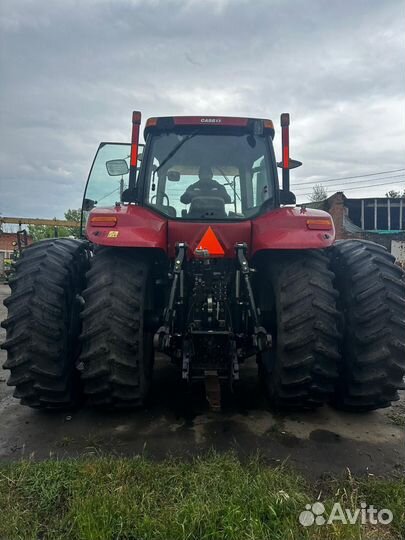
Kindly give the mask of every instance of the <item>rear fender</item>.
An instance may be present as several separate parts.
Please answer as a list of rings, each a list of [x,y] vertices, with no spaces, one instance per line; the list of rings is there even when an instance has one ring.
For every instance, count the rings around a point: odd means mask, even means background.
[[[319,249],[328,247],[334,243],[335,237],[335,229],[332,217],[326,212],[320,210],[295,207],[283,207],[271,211],[252,220],[252,255],[263,250],[274,250]],[[322,229],[312,229],[313,223],[318,220],[330,220],[331,225]]]
[[[86,235],[89,240],[97,245],[115,247],[148,248],[158,249],[167,254],[167,220],[145,208],[131,204],[129,205],[124,205],[114,208],[97,208],[92,210],[89,216],[86,227]],[[114,218],[109,226],[102,222],[103,217],[108,219]]]

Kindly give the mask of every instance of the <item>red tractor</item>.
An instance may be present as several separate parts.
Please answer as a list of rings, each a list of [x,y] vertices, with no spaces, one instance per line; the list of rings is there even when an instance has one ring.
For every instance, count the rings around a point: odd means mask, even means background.
[[[239,379],[239,364],[252,357],[256,358],[260,379],[277,408],[314,408],[327,401],[346,409],[364,411],[389,406],[403,386],[405,367],[405,289],[402,271],[383,247],[374,243],[355,240],[336,242],[332,217],[324,211],[295,206],[295,197],[289,188],[289,170],[301,164],[289,158],[289,114],[282,114],[282,163],[276,163],[273,147],[274,128],[271,120],[212,116],[150,118],[145,125],[145,148],[139,153],[140,112],[133,112],[132,144],[101,143],[93,163],[84,195],[82,219],[84,239],[47,239],[25,249],[11,281],[11,295],[6,301],[9,316],[3,323],[8,335],[3,347],[9,355],[4,367],[12,372],[8,384],[16,387],[14,395],[30,407],[70,406],[83,394],[90,404],[105,407],[142,406],[150,390],[155,352],[166,353],[185,381],[205,381],[210,405],[219,407],[219,387]],[[282,188],[278,183],[277,166],[282,167]]]

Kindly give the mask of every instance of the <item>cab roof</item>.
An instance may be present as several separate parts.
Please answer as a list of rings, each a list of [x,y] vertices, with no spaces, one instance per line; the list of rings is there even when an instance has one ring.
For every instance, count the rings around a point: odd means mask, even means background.
[[[145,138],[152,131],[169,131],[178,128],[194,128],[198,126],[202,128],[219,128],[223,127],[229,129],[235,128],[258,134],[263,134],[266,132],[270,134],[273,139],[274,135],[274,126],[272,121],[268,119],[220,116],[206,115],[208,116],[182,116],[160,117],[154,117],[147,120],[144,132]]]

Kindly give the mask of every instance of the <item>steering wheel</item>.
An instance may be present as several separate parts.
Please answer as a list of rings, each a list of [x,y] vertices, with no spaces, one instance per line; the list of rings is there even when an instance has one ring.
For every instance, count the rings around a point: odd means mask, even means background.
[[[166,193],[162,193],[163,199],[167,201],[167,204],[165,205],[163,203],[163,207],[164,206],[170,206],[170,203],[168,195]],[[153,195],[150,201],[151,204],[154,204],[154,202],[157,198],[157,195]]]

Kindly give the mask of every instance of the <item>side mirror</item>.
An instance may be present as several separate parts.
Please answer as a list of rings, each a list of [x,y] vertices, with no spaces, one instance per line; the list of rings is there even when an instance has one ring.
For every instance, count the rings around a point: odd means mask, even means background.
[[[110,160],[106,162],[106,167],[107,171],[110,176],[123,176],[127,174],[128,174],[129,170],[128,165],[125,159],[117,159],[113,160]]]
[[[295,194],[290,191],[280,190],[279,195],[280,204],[285,205],[295,205],[296,203],[296,198]]]
[[[175,182],[181,181],[180,180],[180,174],[178,171],[174,170],[169,170],[167,173],[167,177],[168,181]]]
[[[83,202],[83,211],[90,211],[94,208],[97,203],[97,201],[91,199],[85,198]]]
[[[302,162],[298,161],[299,160],[294,160],[290,158],[289,161],[288,168],[289,170],[302,166]],[[277,166],[280,168],[283,168],[283,163],[281,162],[277,162]]]

